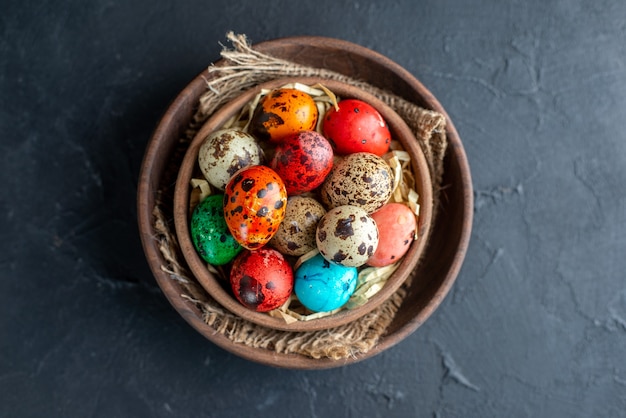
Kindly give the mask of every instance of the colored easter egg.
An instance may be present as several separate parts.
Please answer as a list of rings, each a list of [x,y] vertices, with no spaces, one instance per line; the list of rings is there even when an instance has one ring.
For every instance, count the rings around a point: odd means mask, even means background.
[[[255,111],[251,120],[251,131],[261,139],[273,142],[278,142],[287,135],[303,130],[312,130],[316,127],[318,116],[318,109],[312,97],[306,93],[296,89],[284,88],[274,90],[263,97],[257,106]]]
[[[319,254],[303,262],[295,272],[294,285],[294,291],[300,302],[308,309],[315,312],[325,312],[334,310],[343,306],[349,299],[354,292],[356,287],[358,274],[356,267],[344,266],[331,263]]]
[[[226,186],[223,203],[223,207],[226,224],[235,239],[244,247],[248,249],[257,249],[268,243],[277,230],[284,217],[287,200],[287,194],[283,181],[273,170],[265,166],[251,166],[243,169],[235,173]]]
[[[214,265],[223,265],[229,262],[243,249],[237,241],[233,237],[225,221],[222,207],[223,195],[210,195],[197,205],[192,214],[190,221],[190,231],[193,244],[201,258],[207,262]]]
[[[288,300],[293,290],[293,270],[280,252],[270,248],[263,248],[253,251],[244,251],[234,261],[231,269],[230,278],[231,287],[236,298],[247,308],[260,312],[266,312],[278,308]]]
[[[309,130],[287,135],[277,146],[270,165],[283,180],[289,196],[300,194],[314,189],[321,185],[333,166],[333,151],[329,142],[320,134],[314,131]]]
[[[371,215],[378,227],[379,231],[379,241],[377,249],[374,253],[367,261],[368,266],[380,267],[388,265],[398,261],[405,255],[414,239],[417,232],[417,224],[415,215],[408,206],[400,203],[388,203]]]
[[[332,108],[325,114],[322,127],[323,133],[334,146],[337,154],[344,155],[360,152],[369,152],[381,156],[388,151],[391,141],[391,135],[387,124],[380,113],[372,106],[362,101],[353,99],[339,101],[338,108]]]

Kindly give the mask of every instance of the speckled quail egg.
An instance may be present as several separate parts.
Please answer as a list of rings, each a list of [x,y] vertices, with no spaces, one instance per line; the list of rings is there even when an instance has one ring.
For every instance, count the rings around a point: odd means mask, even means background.
[[[269,248],[262,248],[252,251],[246,250],[238,255],[233,262],[230,274],[230,282],[233,293],[239,302],[249,309],[259,312],[266,312],[278,308],[288,300],[293,290],[294,277],[292,267],[279,251]]]
[[[321,187],[320,194],[322,202],[328,209],[344,205],[360,206],[368,213],[372,213],[381,207],[387,202],[393,191],[393,173],[388,164],[380,157],[374,154],[363,152],[359,152],[347,156],[337,163]]]
[[[226,187],[223,200],[224,218],[229,230],[237,242],[249,250],[258,249],[270,241],[284,218],[287,200],[287,193],[282,179],[269,167],[258,165],[241,169],[230,179]]]
[[[369,257],[373,255],[377,248],[379,237],[378,229],[375,221],[363,208],[349,205],[344,205],[329,210],[319,222],[316,233],[316,243],[321,255],[330,262],[346,266],[358,267],[366,263]]]
[[[288,198],[286,207],[285,216],[277,231],[270,242],[272,246],[284,254],[294,256],[300,256],[316,248],[316,242],[315,238],[317,225],[326,212],[323,206],[313,198],[302,196],[292,196]]]
[[[258,143],[254,137],[247,133],[236,129],[222,129],[211,134],[207,137],[199,148],[198,159],[199,166],[204,176],[209,183],[218,189],[223,190],[233,174],[242,168],[249,166],[261,164],[263,159],[263,153]]]
[[[318,110],[314,100],[310,95],[300,90],[287,88],[280,88],[272,91],[263,97],[260,101],[252,117],[250,129],[253,134],[262,140],[278,143],[287,135],[303,130],[310,130],[315,129],[318,117]]]

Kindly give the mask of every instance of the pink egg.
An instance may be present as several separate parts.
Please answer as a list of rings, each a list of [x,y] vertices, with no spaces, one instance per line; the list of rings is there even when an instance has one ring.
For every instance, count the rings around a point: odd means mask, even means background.
[[[417,229],[416,217],[409,207],[400,203],[389,203],[370,215],[378,225],[379,235],[379,244],[373,255],[368,259],[367,264],[376,267],[380,267],[393,264],[405,255],[414,239]]]

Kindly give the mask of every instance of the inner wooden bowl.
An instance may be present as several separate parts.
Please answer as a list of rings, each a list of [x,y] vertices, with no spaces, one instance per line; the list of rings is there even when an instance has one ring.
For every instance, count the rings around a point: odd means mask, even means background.
[[[397,113],[374,96],[354,86],[333,80],[307,77],[274,80],[257,86],[248,90],[216,111],[212,117],[206,121],[193,139],[184,157],[178,173],[174,197],[174,216],[175,228],[181,251],[190,269],[203,288],[221,305],[236,315],[249,321],[269,328],[288,331],[309,331],[326,329],[346,324],[361,317],[379,306],[397,290],[415,268],[423,253],[431,227],[432,207],[432,185],[425,157],[416,139],[407,125]],[[412,170],[416,178],[415,189],[419,195],[420,213],[418,220],[418,237],[412,244],[400,263],[399,267],[387,281],[382,289],[361,306],[351,309],[345,309],[337,313],[317,319],[287,323],[284,319],[274,317],[248,309],[236,300],[232,293],[228,282],[209,271],[206,264],[197,253],[191,240],[189,223],[190,179],[200,176],[197,164],[199,148],[207,136],[222,127],[229,119],[239,114],[242,108],[264,89],[273,89],[296,82],[311,86],[320,83],[329,89],[341,99],[353,98],[367,102],[379,111],[388,124],[392,135],[392,139],[398,140],[411,157]]]

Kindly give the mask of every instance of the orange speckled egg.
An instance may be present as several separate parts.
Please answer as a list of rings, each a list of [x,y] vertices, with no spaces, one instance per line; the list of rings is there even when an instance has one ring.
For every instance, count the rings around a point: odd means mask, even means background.
[[[244,168],[236,172],[226,185],[224,197],[224,215],[226,223],[234,238],[244,247],[251,250],[260,248],[272,238],[284,218],[287,200],[287,195],[284,183],[274,170],[265,166],[257,165]]]
[[[286,136],[302,130],[314,130],[316,126],[318,117],[318,109],[312,97],[306,93],[296,89],[284,88],[280,88],[272,91],[263,97],[257,106],[251,121],[251,130],[258,138],[275,142],[279,142]]]

